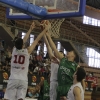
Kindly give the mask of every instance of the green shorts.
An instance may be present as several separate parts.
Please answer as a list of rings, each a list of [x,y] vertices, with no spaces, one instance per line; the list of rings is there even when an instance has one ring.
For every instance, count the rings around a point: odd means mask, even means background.
[[[58,86],[57,89],[57,99],[55,100],[60,100],[60,97],[63,96],[67,96],[67,94],[71,86],[72,85],[64,85],[62,86]]]

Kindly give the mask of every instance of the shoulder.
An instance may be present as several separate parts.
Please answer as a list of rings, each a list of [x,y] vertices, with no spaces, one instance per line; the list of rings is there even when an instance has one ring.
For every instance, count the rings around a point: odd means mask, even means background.
[[[73,90],[73,92],[76,96],[77,95],[81,93],[81,90],[79,86],[75,86]]]
[[[16,49],[16,47],[13,47],[12,51],[13,53]]]
[[[68,59],[64,57],[60,60],[62,61],[66,61]]]
[[[75,61],[74,64],[75,68],[76,68],[80,67]]]
[[[14,45],[13,50],[17,48],[15,47]]]

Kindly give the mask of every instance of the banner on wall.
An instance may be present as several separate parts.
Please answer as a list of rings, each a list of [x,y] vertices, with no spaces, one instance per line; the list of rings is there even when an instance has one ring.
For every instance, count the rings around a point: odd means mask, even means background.
[[[28,74],[28,86],[34,86],[42,80],[46,79],[46,76],[43,76],[35,74]],[[11,72],[0,72],[0,85],[3,85],[4,88],[6,88],[8,81],[10,73]]]

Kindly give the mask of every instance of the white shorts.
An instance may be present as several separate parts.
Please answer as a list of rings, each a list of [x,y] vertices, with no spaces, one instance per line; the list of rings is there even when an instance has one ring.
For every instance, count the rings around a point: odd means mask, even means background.
[[[57,96],[57,92],[56,91],[58,84],[59,83],[55,81],[51,81],[53,82],[50,82],[50,100],[56,100]]]
[[[17,80],[12,79],[14,80],[9,80],[7,86],[6,92],[5,93],[4,98],[8,100],[16,100],[21,99],[25,100],[27,90],[28,84],[28,82],[23,80],[19,80],[15,79]]]

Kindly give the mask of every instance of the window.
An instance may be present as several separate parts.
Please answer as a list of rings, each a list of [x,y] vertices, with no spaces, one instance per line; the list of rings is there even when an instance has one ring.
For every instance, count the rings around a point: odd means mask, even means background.
[[[30,46],[34,41],[34,35],[30,35]],[[22,40],[26,34],[27,33],[22,32]]]
[[[34,35],[30,35],[30,46],[34,41]]]
[[[47,52],[47,48],[45,42],[44,44],[44,57],[46,57]]]
[[[88,24],[90,24],[91,26],[92,22],[92,18],[89,17],[88,20]]]
[[[97,19],[94,19],[94,25],[97,26],[98,24],[96,23],[98,23]]]
[[[61,43],[59,42],[57,42],[57,50],[60,51],[61,49]]]
[[[92,48],[87,48],[87,50],[86,54],[89,59],[88,64],[90,66],[100,68],[100,55],[97,51]]]
[[[98,22],[98,26],[100,26],[100,19]]]
[[[65,49],[64,48],[64,53],[66,56],[67,53]]]
[[[41,49],[41,46],[38,46],[37,54],[38,56]]]
[[[45,42],[44,44],[44,57],[46,57],[47,52],[47,48]],[[57,42],[57,50],[60,51],[61,49],[61,43],[59,42]],[[65,49],[63,51],[65,55],[67,53]]]
[[[96,19],[92,18],[92,25],[95,25],[95,20]]]
[[[92,18],[92,24],[93,26],[97,26],[97,19]]]
[[[26,34],[27,33],[22,32],[22,40]]]
[[[92,25],[95,26],[100,26],[100,20],[95,19],[87,16],[84,16],[83,19],[83,23],[86,24]]]
[[[83,19],[83,23],[86,24],[87,23],[88,25],[88,17],[84,16]]]

